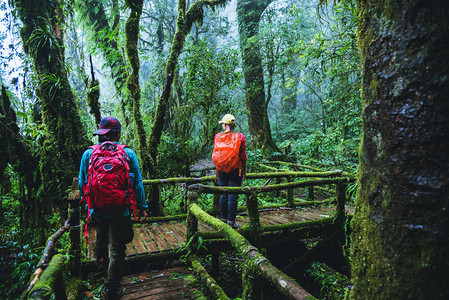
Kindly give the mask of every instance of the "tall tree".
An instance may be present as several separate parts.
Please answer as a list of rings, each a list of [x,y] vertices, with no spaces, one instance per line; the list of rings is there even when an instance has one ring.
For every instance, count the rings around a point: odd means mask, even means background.
[[[20,207],[20,222],[22,229],[37,228],[43,228],[41,210],[41,204],[37,196],[37,192],[41,183],[39,176],[39,161],[36,152],[33,152],[31,145],[22,138],[19,127],[17,123],[17,117],[15,112],[12,108],[10,99],[6,89],[2,84],[0,99],[0,140],[3,141],[0,150],[0,157],[2,157],[0,164],[0,186],[2,194],[6,194],[7,179],[5,175],[5,170],[9,164],[12,169],[17,174],[18,180],[22,185],[20,189],[22,205]],[[42,229],[41,234],[41,239],[44,240],[44,233]]]
[[[449,299],[448,283],[449,259],[447,252],[449,245],[449,67],[447,60],[449,53],[449,2],[444,0],[423,1],[419,0],[395,0],[391,1],[357,0],[359,17],[358,33],[363,69],[363,134],[359,170],[359,185],[352,240],[352,273],[354,286],[350,294],[350,299]]]
[[[113,19],[112,26],[109,23],[102,0],[77,0],[77,8],[82,16],[86,16],[85,20],[90,22],[93,30],[95,43],[97,44],[103,53],[104,58],[111,70],[111,77],[113,80],[117,93],[120,97],[122,112],[124,116],[126,124],[130,123],[128,111],[123,91],[126,86],[129,73],[125,58],[117,41],[119,26],[119,22],[120,16],[117,7],[118,6],[117,1],[113,1],[112,12],[115,14]],[[132,103],[127,104],[132,105]]]
[[[63,201],[66,190],[77,171],[81,154],[90,143],[83,128],[68,79],[65,66],[64,54],[63,33],[64,14],[59,1],[49,0],[40,0],[34,1],[28,0],[12,1],[23,23],[21,35],[23,41],[24,51],[32,57],[39,84],[36,93],[38,97],[42,113],[43,121],[48,134],[42,148],[40,167],[44,189],[47,196],[53,200],[53,204],[61,208],[65,207]]]
[[[141,108],[140,104],[141,92],[139,81],[139,76],[140,64],[138,52],[138,37],[140,25],[140,20],[142,13],[143,0],[127,0],[126,2],[131,10],[129,17],[126,24],[126,47],[128,59],[130,63],[132,71],[128,79],[127,86],[129,102],[132,103],[134,124],[135,124],[137,131],[138,144],[140,156],[142,164],[142,173],[148,178],[149,174],[148,167],[151,163],[148,153],[147,140],[147,135],[144,126],[140,110]]]
[[[178,61],[179,56],[182,52],[185,40],[190,32],[194,22],[201,24],[204,17],[204,5],[213,8],[218,5],[223,5],[229,0],[196,0],[187,10],[187,4],[185,0],[178,0],[178,10],[177,29],[172,44],[169,56],[166,64],[165,73],[165,82],[163,90],[159,98],[155,117],[151,134],[148,141],[149,151],[151,158],[151,163],[149,167],[149,175],[153,177],[157,176],[157,163],[158,149],[163,131],[167,113],[170,94],[174,76]],[[159,200],[158,193],[153,192],[150,198],[150,210],[153,215],[160,214]]]
[[[268,117],[268,102],[266,102],[263,70],[261,57],[259,51],[260,46],[256,38],[258,34],[260,18],[262,14],[272,0],[265,0],[261,1],[255,0],[238,0],[237,5],[238,25],[239,29],[240,45],[243,62],[243,70],[245,82],[245,97],[248,114],[248,123],[251,136],[253,142],[261,147],[266,151],[280,151],[272,139],[270,123]]]

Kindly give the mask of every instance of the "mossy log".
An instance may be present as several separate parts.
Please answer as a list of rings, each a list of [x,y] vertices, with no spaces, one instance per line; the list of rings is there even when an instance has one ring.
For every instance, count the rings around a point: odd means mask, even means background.
[[[198,192],[214,194],[228,193],[241,194],[246,194],[248,195],[256,193],[275,191],[287,189],[291,189],[313,185],[321,185],[342,183],[352,181],[348,178],[339,177],[339,178],[326,179],[304,180],[305,181],[287,183],[271,185],[264,186],[260,186],[228,187],[215,187],[198,184],[188,186],[190,190],[197,190]]]
[[[248,173],[246,177],[248,179],[277,178],[290,177],[294,178],[301,177],[334,177],[339,176],[343,173],[340,169],[335,171],[317,172],[277,172],[255,173]],[[143,185],[158,185],[165,184],[186,183],[188,184],[193,183],[206,182],[210,182],[215,180],[215,176],[205,176],[203,177],[180,177],[176,178],[156,179],[143,180]]]
[[[324,170],[319,168],[310,166],[293,163],[281,161],[270,161],[272,162],[267,162],[267,164],[275,164],[291,166],[300,168],[304,169],[308,169],[312,170],[316,172],[324,172]]]
[[[51,236],[48,242],[44,251],[44,254],[38,266],[41,267],[45,266],[49,263],[48,262],[52,257],[54,252],[54,248],[55,244],[63,234],[69,230],[70,226],[68,222],[68,220],[67,219],[64,225],[64,226],[59,229],[56,233]]]
[[[63,268],[66,258],[61,254],[56,254],[51,260],[48,266],[36,282],[30,291],[25,295],[24,299],[66,299],[65,288],[63,280],[62,273]]]
[[[199,260],[196,256],[190,256],[189,261],[193,269],[196,274],[202,285],[207,291],[208,294],[214,299],[226,300],[230,299],[223,290],[209,274],[204,268]]]
[[[191,183],[206,182],[215,180],[215,176],[206,176],[204,177],[196,177],[198,178],[192,177],[184,177],[174,178],[160,179],[156,179],[144,180],[142,181],[144,185],[155,185],[166,184],[185,183],[189,184]]]
[[[290,170],[286,169],[280,169],[273,167],[263,164],[259,164],[260,167],[276,172],[281,170],[285,172],[291,172]]]
[[[186,255],[185,249],[169,249],[161,252],[138,254],[140,255],[132,255],[126,256],[125,261],[125,266],[126,270],[142,270],[142,267],[146,266],[147,264],[148,268],[153,268],[156,266],[170,264],[179,260],[181,256]],[[95,273],[97,269],[97,261],[82,261],[81,269],[83,274]],[[211,252],[203,253],[202,254],[206,255]]]
[[[55,244],[62,234],[69,230],[70,226],[67,219],[65,225],[59,229],[56,233],[51,236],[48,241],[42,257],[38,265],[36,270],[33,275],[34,275],[27,289],[27,293],[30,292],[38,281],[40,276],[44,273],[46,268],[49,266],[49,262],[52,258],[54,253],[54,248]]]
[[[334,223],[332,217],[318,220],[292,223],[264,226],[258,231],[260,235],[269,235],[273,233],[277,235],[284,233],[291,233],[295,232],[302,231],[304,236],[312,235],[314,236],[320,234],[313,234],[313,232],[317,230],[321,232],[321,229],[327,227],[331,226],[333,229]],[[202,238],[207,239],[215,239],[223,237],[223,233],[219,231],[203,231],[198,233]],[[249,237],[251,229],[247,227],[243,227],[245,228],[238,229],[238,232],[245,237]]]
[[[259,251],[259,250],[249,243],[244,237],[234,230],[228,225],[209,215],[205,212],[196,204],[192,203],[189,208],[189,209],[196,217],[224,234],[229,239],[231,243],[238,252],[244,255],[249,266],[255,270],[257,274],[265,278],[284,294],[291,299],[314,299],[311,295],[300,286],[293,280],[273,266],[270,261],[263,256]]]

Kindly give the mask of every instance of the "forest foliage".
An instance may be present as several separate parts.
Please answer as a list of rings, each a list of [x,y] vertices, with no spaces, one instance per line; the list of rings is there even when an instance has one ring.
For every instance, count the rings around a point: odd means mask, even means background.
[[[226,112],[236,116],[239,130],[247,136],[249,167],[262,161],[286,157],[301,163],[329,169],[341,169],[355,174],[358,161],[357,151],[361,136],[359,54],[356,41],[356,9],[353,1],[349,0],[318,10],[316,1],[270,1],[260,18],[258,34],[246,42],[257,45],[262,63],[265,100],[272,138],[278,149],[267,152],[252,140],[249,127],[241,49],[239,42],[236,1],[216,1],[218,6],[205,6],[190,15],[194,22],[182,45],[172,82],[156,157],[145,158],[139,150],[150,145],[160,99],[167,82],[166,68],[177,33],[179,2],[174,0],[157,0],[143,1],[138,32],[137,49],[139,68],[140,103],[134,101],[126,83],[132,73],[125,30],[133,1],[103,0],[86,1],[80,0],[63,2],[39,1],[45,3],[47,19],[26,36],[24,13],[32,15],[37,9],[26,12],[26,5],[34,5],[33,1],[1,1],[1,80],[4,91],[0,107],[0,137],[2,141],[0,169],[0,220],[3,239],[0,243],[1,274],[13,274],[0,283],[0,289],[5,297],[16,297],[22,290],[50,232],[62,224],[66,216],[65,196],[78,165],[67,157],[78,157],[86,144],[97,142],[90,136],[97,126],[99,112],[102,117],[113,115],[120,119],[124,127],[121,142],[136,150],[142,163],[148,159],[155,168],[147,176],[160,178],[189,175],[198,162],[209,165],[214,136],[220,129],[217,123]],[[63,59],[59,71],[41,68],[46,62],[37,63],[47,48]],[[139,111],[143,127],[139,129],[132,109]],[[138,140],[139,130],[143,130],[148,137],[141,146]],[[58,118],[55,125],[48,118]],[[74,100],[70,108],[64,103]],[[164,213],[170,213],[170,209],[163,208]],[[70,132],[62,131],[68,127],[72,128]],[[43,18],[36,16],[36,23]]]

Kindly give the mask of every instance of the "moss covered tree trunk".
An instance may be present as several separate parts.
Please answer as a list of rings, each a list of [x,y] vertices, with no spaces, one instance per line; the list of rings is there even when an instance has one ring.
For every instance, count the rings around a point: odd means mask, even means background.
[[[448,283],[449,259],[447,253],[449,246],[449,91],[449,1],[396,0],[392,1],[358,0],[359,22],[359,40],[363,69],[363,134],[359,171],[359,186],[352,239],[352,272],[354,287],[350,294],[350,299],[449,299]]]
[[[39,212],[41,207],[37,194],[38,189],[41,183],[39,174],[39,161],[37,155],[31,151],[30,145],[23,140],[20,133],[20,129],[16,122],[17,121],[16,114],[12,108],[11,103],[6,89],[3,85],[1,89],[0,108],[0,140],[2,141],[0,149],[0,192],[3,196],[7,194],[7,188],[10,184],[9,179],[5,175],[5,170],[9,164],[20,179],[14,178],[23,184],[20,190],[22,194],[20,196],[22,204],[20,207],[20,223],[22,229],[35,228],[42,228],[42,216]],[[44,239],[44,233],[42,229],[40,238]]]
[[[161,95],[159,98],[155,117],[150,137],[148,142],[149,148],[149,152],[151,159],[151,163],[149,166],[149,175],[153,178],[157,178],[157,164],[158,148],[164,127],[166,117],[168,108],[168,104],[176,68],[178,63],[178,58],[182,51],[186,37],[190,33],[193,23],[196,22],[201,24],[204,16],[203,6],[207,5],[213,7],[224,4],[229,0],[198,0],[193,3],[187,11],[187,5],[185,0],[178,0],[178,9],[177,30],[174,36],[169,56],[167,62],[165,72],[165,84]],[[150,212],[154,215],[158,215],[160,211],[159,196],[155,187],[150,196]]]
[[[126,47],[128,59],[130,63],[132,71],[128,79],[127,85],[129,102],[132,103],[134,124],[136,125],[139,152],[142,164],[142,172],[145,178],[149,178],[148,168],[151,163],[147,143],[147,135],[144,126],[141,113],[140,111],[141,107],[140,103],[141,93],[139,81],[139,76],[140,64],[138,52],[138,40],[140,19],[142,12],[143,0],[127,0],[126,2],[131,10],[126,26]]]
[[[270,4],[272,0],[265,0],[261,1],[255,0],[237,0],[237,6],[238,24],[239,28],[240,46],[243,62],[243,70],[245,82],[245,99],[248,112],[248,123],[252,141],[266,151],[280,151],[272,138],[270,125],[268,117],[268,103],[265,98],[265,91],[262,61],[259,50],[260,46],[255,38],[258,34],[260,18],[266,7]]]
[[[40,167],[45,195],[53,200],[46,205],[47,210],[52,210],[56,207],[64,208],[65,204],[63,200],[66,195],[66,188],[71,185],[73,177],[78,171],[81,154],[90,144],[83,129],[72,91],[67,77],[64,59],[63,30],[64,17],[59,1],[45,0],[33,1],[29,0],[13,1],[22,22],[21,35],[25,52],[32,57],[36,74],[38,78],[38,87],[36,93],[38,97],[42,113],[42,119],[48,134],[41,148]]]
[[[119,15],[114,17],[112,28],[109,24],[108,18],[105,12],[105,8],[102,1],[98,0],[77,0],[78,4],[77,9],[92,25],[94,33],[94,38],[96,43],[99,47],[107,64],[111,69],[111,78],[113,79],[114,85],[120,98],[123,116],[124,116],[126,125],[130,125],[130,114],[126,105],[127,104],[132,105],[132,103],[126,103],[123,91],[126,86],[129,73],[127,66],[125,57],[123,55],[122,50],[118,44],[116,38],[116,33],[114,33],[118,25]],[[113,13],[117,14],[117,3],[113,2]]]

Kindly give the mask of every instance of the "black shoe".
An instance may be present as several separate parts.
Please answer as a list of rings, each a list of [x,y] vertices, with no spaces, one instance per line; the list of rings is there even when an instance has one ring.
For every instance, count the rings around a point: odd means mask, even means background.
[[[242,226],[237,223],[232,221],[231,221],[229,221],[226,223],[234,229],[242,228],[240,227]]]
[[[118,288],[120,289],[106,289],[104,295],[104,300],[114,300],[119,299],[123,296],[123,292],[122,288]]]

